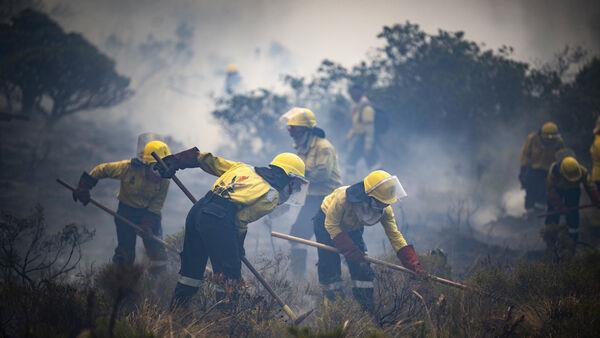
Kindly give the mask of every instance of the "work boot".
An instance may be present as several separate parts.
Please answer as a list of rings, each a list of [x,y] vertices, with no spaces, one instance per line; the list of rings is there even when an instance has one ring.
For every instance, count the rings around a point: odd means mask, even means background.
[[[352,293],[354,298],[361,306],[364,311],[372,315],[374,314],[374,295],[373,297],[374,289],[372,288],[352,288]]]
[[[195,295],[199,288],[186,285],[182,284],[178,282],[175,288],[171,301],[170,306],[170,310],[172,311],[177,308],[187,308],[193,296]]]
[[[304,277],[306,270],[306,262],[307,252],[305,249],[301,249],[293,248],[290,255],[290,269],[294,278],[298,279],[302,279]]]

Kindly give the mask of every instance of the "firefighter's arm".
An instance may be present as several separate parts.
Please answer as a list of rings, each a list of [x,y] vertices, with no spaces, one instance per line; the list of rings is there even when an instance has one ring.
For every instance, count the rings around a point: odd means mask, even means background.
[[[90,191],[97,183],[99,179],[108,178],[113,178],[118,179],[124,175],[130,166],[131,160],[123,160],[125,161],[112,162],[100,164],[92,169],[89,174],[87,172],[83,172],[78,183],[77,188],[72,192],[72,197],[75,202],[80,201],[83,205],[87,205],[90,201]]]
[[[392,208],[393,207],[389,206],[384,210],[384,214],[381,220],[381,223],[388,238],[395,252],[397,252],[404,247],[408,245],[405,239],[402,234],[399,230],[396,222],[394,213]]]
[[[334,151],[332,147],[324,147],[318,150],[317,156],[314,167],[307,171],[307,177],[312,183],[319,182],[324,182],[328,180],[335,165],[335,155]]]
[[[237,218],[240,228],[246,229],[248,223],[251,223],[270,213],[277,207],[279,199],[279,194],[275,189],[271,188],[270,190],[252,204],[244,207],[238,211]]]
[[[364,143],[364,147],[366,151],[370,151],[373,147],[374,141],[374,137],[375,129],[374,131],[375,114],[375,110],[370,106],[366,106],[362,112],[362,116],[361,120],[364,125],[365,135]]]
[[[344,201],[336,198],[332,200],[325,213],[324,227],[329,234],[332,239],[336,237],[343,232],[341,225],[342,218],[344,210]]]
[[[122,177],[126,173],[130,166],[132,160],[125,160],[121,161],[103,163],[98,165],[91,170],[89,174],[92,177],[98,180],[99,179],[109,178],[118,179]]]
[[[592,204],[596,205],[596,206],[600,207],[600,195],[598,191],[596,186],[592,180],[590,175],[586,172],[588,171],[586,169],[583,174],[584,174],[584,179],[583,177],[582,183],[586,192],[588,195]]]
[[[221,157],[214,156],[214,155],[208,152],[198,152],[197,159],[200,168],[201,168],[206,172],[210,174],[218,177],[230,169],[234,165],[238,164],[238,162],[228,160]]]
[[[154,214],[161,215],[161,211],[165,202],[168,190],[170,180],[165,180],[163,179],[161,183],[160,190],[153,196],[149,202],[148,206],[148,210]]]
[[[521,167],[526,167],[530,165],[531,157],[530,151],[531,147],[531,142],[532,138],[530,134],[523,145],[521,152],[521,156],[520,160],[521,164]]]
[[[555,169],[556,165],[556,162],[551,165],[551,166],[547,175],[546,184],[549,205],[550,204],[553,208],[562,212],[566,208],[561,199],[556,189],[557,179],[554,174]]]

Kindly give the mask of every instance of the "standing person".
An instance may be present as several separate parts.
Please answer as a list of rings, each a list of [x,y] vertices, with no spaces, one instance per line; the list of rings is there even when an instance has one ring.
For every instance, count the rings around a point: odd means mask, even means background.
[[[564,142],[555,123],[548,122],[543,125],[539,131],[530,133],[527,138],[522,148],[521,155],[521,165],[519,175],[519,180],[523,189],[526,191],[525,204],[525,209],[531,212],[534,208],[541,209],[545,208],[546,202],[546,179],[550,166],[555,160],[555,154],[560,150],[565,148]]]
[[[365,91],[363,87],[359,85],[352,85],[349,89],[349,95],[353,101],[352,112],[352,127],[348,132],[346,137],[350,146],[350,151],[346,161],[350,177],[355,175],[356,168],[356,164],[362,157],[365,161],[368,168],[374,169],[378,164],[378,155],[374,146],[375,140],[375,110],[365,95]]]
[[[590,149],[591,156],[592,160],[592,180],[596,185],[597,189],[600,190],[600,115],[596,121],[596,125],[593,131],[594,135],[594,141]]]
[[[73,193],[73,199],[87,205],[90,200],[90,190],[97,184],[100,179],[110,178],[120,180],[120,187],[118,195],[119,204],[117,213],[138,225],[146,232],[162,239],[161,211],[167,195],[169,181],[160,177],[152,168],[156,161],[150,154],[155,151],[161,158],[172,154],[164,142],[155,140],[147,143],[144,147],[140,158],[99,164],[91,170],[89,174],[85,171],[81,176],[78,186]],[[135,260],[136,231],[119,219],[115,218],[118,244],[112,259],[113,263],[120,265],[132,265]],[[167,259],[166,250],[162,244],[152,240],[143,239],[144,246],[147,254],[150,259],[150,272],[158,273],[166,269]]]
[[[229,295],[235,300],[241,281],[241,257],[245,255],[243,245],[247,230],[247,224],[257,220],[273,211],[278,205],[291,200],[302,200],[308,188],[306,183],[304,162],[297,155],[290,153],[282,153],[274,157],[268,167],[253,167],[244,163],[231,161],[200,151],[195,147],[165,158],[167,169],[157,165],[162,177],[169,178],[179,169],[199,167],[206,172],[218,177],[210,190],[192,207],[187,216],[185,228],[185,235],[181,260],[180,278],[175,288],[170,307],[186,306],[202,284],[207,261],[210,257],[216,282],[221,284],[221,289],[217,290],[217,297],[222,299]]]
[[[345,258],[347,262],[353,284],[352,293],[356,300],[368,311],[373,311],[373,286],[374,274],[369,263],[363,259],[367,250],[363,237],[364,227],[381,223],[388,238],[398,257],[404,266],[421,275],[426,274],[412,245],[408,245],[403,236],[398,229],[391,204],[396,203],[400,199],[406,197],[406,193],[397,178],[382,170],[372,172],[361,181],[353,185],[340,187],[325,197],[320,209],[314,219],[314,231],[318,242],[338,248]],[[339,295],[343,297],[341,274],[341,262],[339,254],[319,249],[318,254],[318,277],[326,298],[332,299]]]
[[[302,158],[306,166],[306,177],[310,182],[307,199],[291,229],[290,235],[308,239],[312,238],[313,230],[311,219],[319,209],[324,197],[342,184],[338,166],[337,154],[333,146],[325,137],[325,133],[322,129],[317,127],[317,122],[314,113],[309,109],[295,107],[282,116],[282,120],[286,123],[289,134],[294,141],[294,146],[298,155]],[[290,265],[291,271],[296,278],[303,278],[305,273],[307,252],[305,248],[293,241],[290,256]]]
[[[592,203],[600,208],[600,196],[596,187],[593,183],[586,168],[578,163],[575,157],[567,155],[562,159],[553,163],[550,168],[547,179],[548,207],[547,211],[550,213],[545,219],[544,239],[549,248],[555,247],[557,239],[560,234],[564,229],[559,224],[561,215],[565,215],[567,226],[567,232],[572,241],[576,243],[579,238],[579,208],[581,189],[582,184]]]

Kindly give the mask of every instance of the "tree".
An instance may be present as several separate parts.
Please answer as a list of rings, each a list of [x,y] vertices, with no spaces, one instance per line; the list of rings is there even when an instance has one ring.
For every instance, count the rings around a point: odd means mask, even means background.
[[[52,125],[63,117],[80,111],[108,107],[118,104],[132,95],[132,91],[129,87],[129,79],[118,74],[113,61],[99,51],[81,35],[76,33],[65,33],[59,25],[43,13],[28,8],[12,18],[9,23],[0,25],[0,38],[3,42],[0,46],[0,87],[8,107],[22,114],[37,114],[42,115],[48,125]]]

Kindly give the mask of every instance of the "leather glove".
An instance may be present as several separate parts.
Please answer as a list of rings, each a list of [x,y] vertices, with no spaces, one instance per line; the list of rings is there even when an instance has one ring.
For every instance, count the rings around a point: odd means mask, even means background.
[[[87,173],[83,172],[80,178],[77,188],[72,192],[72,197],[75,202],[80,201],[85,207],[90,201],[90,190],[97,184],[98,180]]]
[[[354,242],[351,238],[347,232],[342,232],[332,239],[335,245],[340,251],[344,256],[348,260],[358,262],[365,262],[365,255]]]
[[[241,257],[245,257],[245,251],[244,244],[247,233],[247,231],[242,232],[244,233],[238,233],[238,249],[240,256]]]
[[[397,256],[400,260],[403,266],[413,271],[421,276],[425,276],[425,271],[423,267],[420,263],[419,259],[412,245],[408,245],[403,247],[397,252]]]
[[[522,189],[525,189],[526,185],[526,173],[527,169],[525,166],[521,166],[518,178]]]
[[[165,168],[159,163],[154,164],[154,169],[159,172],[162,178],[172,178],[176,171],[180,169],[191,168],[199,166],[198,160],[198,156],[199,150],[195,147],[175,154],[166,156],[162,159],[164,162],[167,168]]]
[[[143,230],[146,235],[150,235],[154,236],[161,231],[154,231],[160,228],[161,216],[147,210],[143,215],[140,220],[139,227]]]

